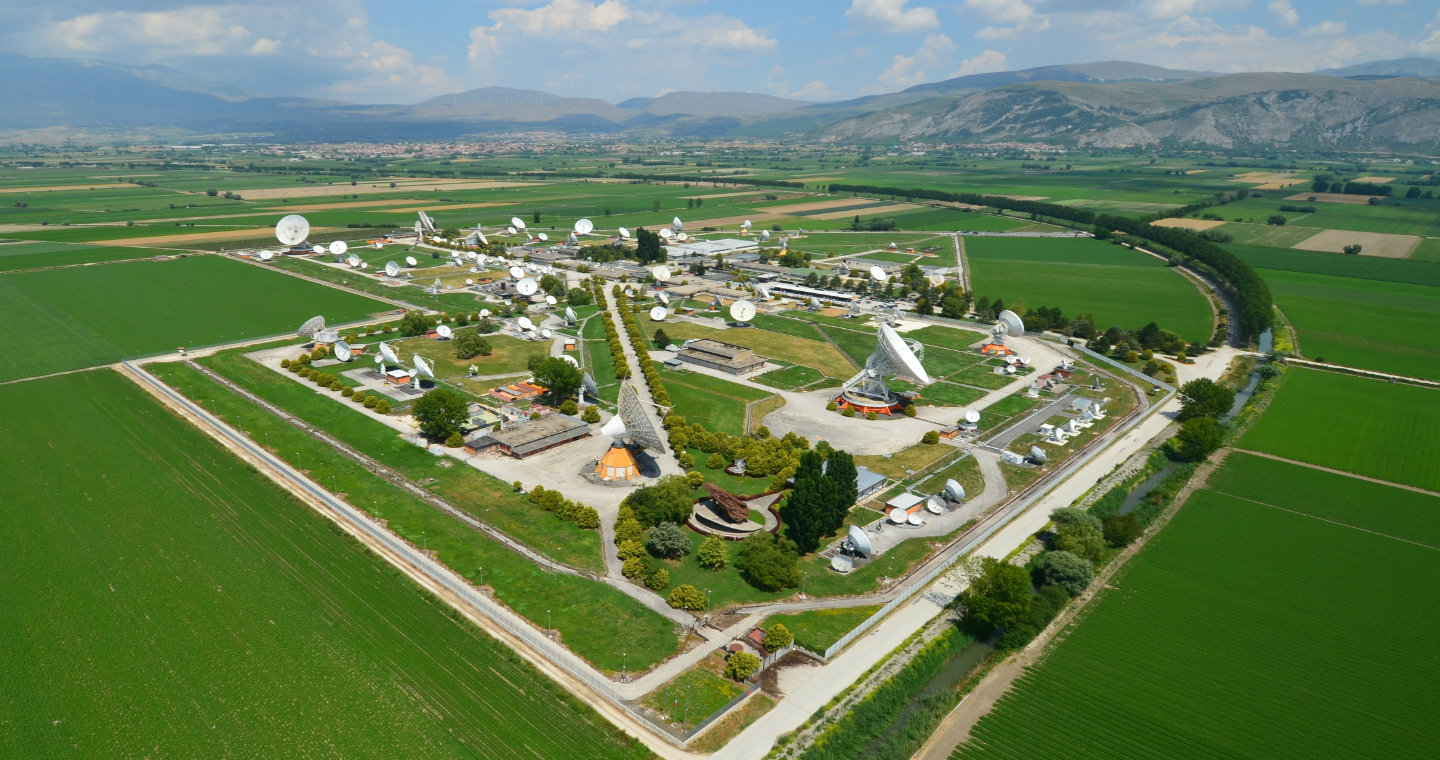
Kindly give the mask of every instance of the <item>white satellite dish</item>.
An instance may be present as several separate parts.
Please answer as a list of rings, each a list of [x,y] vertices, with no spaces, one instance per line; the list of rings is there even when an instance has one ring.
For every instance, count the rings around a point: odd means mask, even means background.
[[[393,261],[385,263],[384,271],[387,277],[391,277],[393,278],[398,276],[400,271],[398,264]]]
[[[658,266],[652,269],[651,273],[656,280],[660,282],[666,282],[670,280],[672,275],[668,267],[662,266]]]
[[[974,424],[979,422],[981,414],[976,410],[967,410],[964,414],[964,420],[968,423]]]
[[[900,374],[908,375],[922,385],[932,383],[931,378],[916,355],[895,330],[886,324],[880,324],[877,353],[884,355],[887,366]]]
[[[541,337],[547,340],[553,338],[553,332],[548,329],[542,329],[541,332]]]
[[[468,287],[474,285],[474,280],[471,278],[466,278],[465,283]]]
[[[364,269],[368,269],[369,267],[369,263],[364,261],[361,261],[360,265],[359,263],[359,268]]]
[[[1029,355],[1023,356],[1018,357],[1018,362],[1023,365],[1027,365],[1027,366],[1031,363]]]
[[[568,354],[561,354],[560,358],[578,369],[579,368],[579,364],[575,357]]]
[[[669,295],[663,292],[658,292],[656,295],[658,301],[662,304],[668,306],[670,302],[670,298]]]
[[[583,218],[576,221],[573,228],[576,235],[588,235],[593,231],[594,227],[593,221],[587,218]]]
[[[316,333],[325,329],[325,321],[323,315],[318,315],[305,321],[297,331],[296,336],[304,338],[313,338]]]
[[[572,245],[578,245],[578,237],[574,232],[570,232],[567,236],[567,244]]]
[[[747,323],[756,316],[756,308],[753,303],[747,300],[740,300],[732,304],[729,311],[731,318],[735,321],[741,323]]]
[[[877,265],[869,267],[870,278],[878,282],[884,282],[888,280],[888,275],[882,267]]]
[[[525,277],[525,271],[523,267],[517,266],[513,266],[509,268],[509,273],[512,278],[519,280]]]
[[[338,240],[330,243],[327,250],[332,254],[338,256],[344,255],[348,249],[347,243]]]
[[[507,234],[513,236],[517,234],[517,229],[513,226],[508,226],[506,229]]]
[[[517,324],[520,329],[527,332],[533,330],[534,326],[532,321],[528,317],[522,316],[517,319]]]
[[[672,219],[672,225],[673,229],[678,232],[684,229],[684,225],[681,219],[677,216]]]
[[[510,221],[511,226],[517,230],[526,230],[526,223],[520,217],[512,217]]]
[[[1005,363],[1009,365],[1013,365],[1019,360],[1013,355],[1008,355],[1004,357]]]
[[[548,306],[554,306],[558,304],[558,301],[554,295],[548,295],[544,298]]]
[[[628,239],[630,236],[630,232],[627,227],[622,226],[617,229],[620,239]]]
[[[530,329],[525,332],[526,338],[533,340],[538,338],[538,333],[534,329]]]
[[[660,453],[666,451],[666,443],[645,414],[643,403],[633,385],[629,383],[623,383],[620,389],[617,406],[618,410],[617,419],[621,420],[620,428],[623,434],[629,436],[634,443],[653,453]],[[614,429],[608,424],[601,430],[612,437],[618,437],[606,431]]]
[[[273,259],[274,253],[268,250],[262,250],[258,255],[260,260],[265,261],[269,261]]]
[[[384,341],[378,344],[381,357],[387,362],[397,364],[401,363],[398,356],[390,345]]]
[[[296,214],[284,216],[277,224],[275,233],[279,242],[287,246],[294,246],[304,241],[308,235],[310,230],[309,222],[303,216]]]
[[[571,307],[567,306],[565,312],[565,319],[568,324],[573,324],[577,322],[578,318],[574,311]]]
[[[378,250],[384,247],[383,242],[377,241],[373,244],[373,248]]]
[[[907,523],[911,526],[916,527],[921,527],[925,525],[925,522],[921,516],[917,513],[908,515]]]
[[[690,239],[688,233],[678,232],[675,239],[682,243],[686,242]]]
[[[938,499],[932,497],[928,499],[927,498],[926,509],[933,514],[940,515],[944,514],[944,507]]]
[[[547,233],[540,232],[537,237],[540,242],[545,242],[549,240]]]
[[[453,331],[451,327],[447,325],[439,325],[436,329],[437,335],[442,339],[451,339],[453,336]]]
[[[658,232],[659,236],[663,239],[668,240],[674,237],[674,231],[668,227],[664,227]]]
[[[888,519],[895,524],[905,524],[907,521],[909,516],[906,510],[899,508],[894,508],[888,514]]]
[[[516,282],[516,289],[519,294],[523,296],[530,296],[535,294],[538,290],[538,283],[534,278],[526,277]]]
[[[1010,310],[1004,310],[997,316],[997,323],[1005,328],[1005,334],[1014,337],[1024,336],[1025,330],[1022,319],[1014,312]]]
[[[353,352],[349,344],[345,340],[340,340],[333,344],[333,354],[336,359],[341,362],[350,362],[353,357]]]
[[[486,309],[481,309],[480,314],[481,318],[488,318],[491,314],[490,310]]]
[[[319,255],[324,253],[326,249],[318,244],[311,247],[311,252],[316,255]]]
[[[873,553],[873,546],[868,536],[863,529],[856,525],[852,524],[849,528],[847,535],[854,550],[860,553],[867,555]]]
[[[412,357],[416,371],[414,375],[413,387],[417,390],[421,390],[421,385],[422,377],[435,378],[433,367],[425,358],[415,353]]]
[[[830,565],[831,569],[842,574],[846,574],[854,570],[854,563],[851,558],[841,554],[837,554],[831,558]]]
[[[761,237],[763,241],[767,241],[771,238],[770,230],[761,230]]]
[[[1030,452],[1031,458],[1035,460],[1037,463],[1044,464],[1048,462],[1048,457],[1044,451],[1037,446],[1032,446]]]
[[[962,485],[957,481],[953,479],[947,479],[945,487],[945,495],[952,500],[959,501],[966,499],[966,493]]]
[[[412,256],[408,256],[404,259],[406,266],[407,266],[412,268],[418,266],[418,261]]]
[[[650,308],[649,315],[652,321],[663,321],[668,315],[668,311],[665,306],[656,306]]]
[[[740,227],[744,230],[748,230],[752,229],[752,221],[746,218]]]

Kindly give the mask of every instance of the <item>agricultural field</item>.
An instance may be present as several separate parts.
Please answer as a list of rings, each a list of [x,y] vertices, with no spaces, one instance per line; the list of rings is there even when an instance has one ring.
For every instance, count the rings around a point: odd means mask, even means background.
[[[1022,304],[1029,308],[1060,307],[1066,315],[1094,314],[1096,328],[1103,329],[1113,325],[1135,330],[1153,321],[1193,342],[1205,342],[1212,334],[1213,313],[1205,296],[1192,283],[1157,259],[1125,248],[1089,239],[965,238],[966,259],[972,271],[971,280],[977,297],[1000,298],[1012,307]]]
[[[82,244],[36,242],[32,243],[0,243],[0,272],[6,272],[53,267],[69,266],[154,257],[158,251],[136,248],[86,245]]]
[[[0,274],[0,313],[7,325],[3,347],[12,360],[0,372],[1,381],[111,363],[123,358],[174,350],[176,346],[196,347],[291,332],[307,318],[322,313],[332,325],[360,319],[390,307],[372,300],[213,255],[160,262],[143,262]]]
[[[0,675],[0,757],[280,756],[581,757],[630,758],[649,754],[488,635],[454,617],[450,610],[194,429],[172,416],[119,374],[101,370],[0,387],[6,414],[0,466],[9,490],[0,507],[8,564],[0,631],[12,654]],[[63,457],[36,441],[85,441]]]
[[[1257,424],[1238,441],[1240,447],[1433,491],[1440,491],[1440,469],[1434,465],[1440,457],[1440,391],[1323,371],[1294,368],[1286,373],[1281,390]]]
[[[1212,486],[1244,494],[1239,498],[1208,489],[1196,492],[1167,527],[1109,583],[1112,587],[1041,663],[1032,667],[976,726],[952,758],[1131,757],[1330,758],[1429,758],[1440,733],[1432,716],[1440,706],[1430,685],[1440,674],[1440,662],[1429,655],[1433,621],[1440,612],[1435,596],[1413,594],[1440,581],[1431,525],[1438,501],[1336,475],[1306,484],[1313,471],[1291,465],[1286,473],[1239,453],[1212,477]],[[1376,579],[1404,579],[1387,586]]]

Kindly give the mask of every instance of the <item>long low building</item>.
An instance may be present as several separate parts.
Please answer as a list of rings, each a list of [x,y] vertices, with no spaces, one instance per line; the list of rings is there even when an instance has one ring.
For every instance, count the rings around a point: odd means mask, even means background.
[[[679,360],[733,374],[741,374],[762,368],[765,362],[765,358],[755,354],[752,349],[709,339],[694,339],[686,342],[676,355]]]
[[[783,282],[771,282],[757,287],[772,294],[807,300],[814,298],[824,303],[839,305],[848,305],[855,302],[859,299],[858,294],[811,287]]]
[[[521,459],[590,436],[590,425],[577,418],[559,413],[552,413],[535,420],[527,421],[500,431],[488,431],[467,441],[464,446],[468,453],[477,454],[496,450]]]

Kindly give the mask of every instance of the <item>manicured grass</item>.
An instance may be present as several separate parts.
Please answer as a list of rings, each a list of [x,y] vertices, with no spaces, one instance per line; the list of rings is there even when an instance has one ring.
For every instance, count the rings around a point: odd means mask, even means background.
[[[1016,380],[1019,375],[996,374],[993,366],[981,363],[968,367],[945,378],[947,381],[993,390],[1005,387]]]
[[[1440,491],[1440,401],[1440,391],[1321,371],[1293,368],[1287,371],[1282,387],[1262,418],[1238,443],[1242,447],[1385,480]]]
[[[725,664],[724,658],[717,653],[711,655],[677,677],[644,697],[641,701],[642,705],[670,717],[672,723],[685,721],[687,725],[693,725],[717,711],[744,691],[742,685],[721,675]]]
[[[783,390],[792,390],[818,382],[825,378],[820,372],[810,367],[797,365],[769,371],[751,378],[756,382],[771,386]]]
[[[665,323],[665,331],[676,342],[694,338],[708,338],[751,348],[760,356],[777,358],[792,363],[811,367],[832,378],[847,379],[857,371],[841,352],[819,339],[805,339],[757,328],[730,328],[718,329],[692,323],[675,321]],[[646,319],[638,323],[648,330]]]
[[[1123,247],[1088,239],[969,238],[965,240],[966,257],[972,269],[972,281],[977,297],[1000,298],[1012,307],[1022,303],[1029,308],[1060,307],[1066,315],[1092,314],[1098,329],[1115,325],[1135,330],[1153,321],[1191,341],[1205,341],[1211,336],[1213,315],[1205,296],[1190,282],[1156,258]]]
[[[165,262],[139,262],[101,266],[12,273],[0,276],[0,313],[6,324],[6,348],[11,359],[0,371],[0,381],[111,363],[123,358],[174,350],[178,346],[196,347],[291,332],[312,315],[323,314],[331,324],[354,320],[388,308],[380,302],[212,255]]]
[[[936,471],[923,481],[922,490],[928,493],[937,493],[942,492],[948,479],[953,479],[960,483],[965,490],[967,500],[975,498],[983,492],[985,487],[983,476],[980,472],[977,460],[972,456],[965,456],[946,467]]]
[[[986,395],[986,391],[941,381],[934,383],[923,388],[917,403],[947,406],[965,406]]]
[[[1347,489],[1323,501],[1287,501],[1285,511],[1205,490],[1197,492],[1163,531],[1109,583],[1112,587],[1039,665],[1032,668],[976,727],[954,758],[1129,757],[1335,758],[1368,757],[1429,758],[1440,735],[1433,717],[1437,706],[1431,685],[1440,674],[1440,662],[1432,656],[1433,622],[1440,611],[1435,595],[1414,593],[1440,582],[1435,550],[1324,521],[1349,513],[1348,522],[1364,524],[1364,505],[1342,503],[1355,494]]]
[[[153,257],[161,252],[140,248],[94,246],[78,244],[58,243],[18,243],[0,245],[0,272],[50,267],[65,266]]]
[[[768,617],[759,626],[766,629],[777,623],[783,624],[794,635],[796,644],[813,652],[823,655],[827,649],[842,637],[880,609],[879,605],[858,606],[775,614]]]
[[[528,341],[498,333],[483,336],[491,345],[492,353],[462,360],[455,357],[455,342],[434,340],[423,336],[412,338],[391,338],[389,341],[400,357],[408,364],[412,355],[417,353],[434,363],[436,375],[441,378],[461,377],[467,375],[469,365],[475,365],[482,376],[528,372],[529,359],[536,356],[548,359],[552,341],[544,340]],[[451,325],[456,332],[471,329]],[[608,355],[608,344],[604,344]]]
[[[432,757],[643,757],[649,754],[498,642],[484,634],[202,434],[174,417],[120,375],[104,370],[0,387],[6,414],[0,464],[8,490],[0,505],[8,565],[0,630],[10,653],[0,674],[0,755],[7,757],[357,757],[426,755]],[[45,440],[85,442],[58,457]]]
[[[678,413],[691,423],[699,423],[709,430],[726,432],[737,435],[744,435],[747,402],[768,396],[765,392],[701,374],[663,369],[661,375]]]
[[[1440,287],[1261,269],[1276,302],[1299,333],[1300,349],[1307,358],[1322,358],[1327,362],[1430,379],[1440,379],[1440,331],[1434,327],[1440,323]]]
[[[865,466],[873,471],[898,480],[903,480],[909,477],[911,472],[917,472],[948,456],[956,455],[957,451],[954,447],[942,444],[928,444],[919,443],[889,455],[867,455],[854,457],[856,464]]]
[[[287,423],[206,379],[185,364],[153,366],[157,375],[315,480],[338,491],[342,498],[386,521],[390,531],[434,552],[440,561],[478,584],[481,575],[492,596],[539,628],[551,624],[564,645],[599,667],[618,672],[625,660],[612,642],[624,638],[632,670],[642,670],[675,652],[678,636],[672,623],[609,586],[577,576],[548,572],[520,554],[418,499]],[[413,478],[435,477],[432,488],[458,507],[523,541],[534,537],[514,528],[545,534],[548,540],[526,541],[543,554],[583,559],[593,571],[598,547],[597,531],[583,532],[539,511],[482,473],[462,467],[438,468],[435,458],[391,435],[368,443],[362,435],[378,426],[350,411],[334,410],[325,422],[326,430]],[[303,405],[277,402],[285,394],[250,388],[304,418]],[[431,458],[426,470],[415,470],[412,453]],[[381,448],[390,441],[397,447]]]
[[[925,327],[903,333],[904,337],[918,341],[925,345],[965,352],[970,345],[989,337],[976,331],[935,325],[929,325]]]
[[[981,429],[988,432],[998,430],[1016,417],[1028,412],[1043,401],[1039,398],[1030,398],[1020,394],[1015,394],[1000,400],[981,411],[981,418],[978,425]]]

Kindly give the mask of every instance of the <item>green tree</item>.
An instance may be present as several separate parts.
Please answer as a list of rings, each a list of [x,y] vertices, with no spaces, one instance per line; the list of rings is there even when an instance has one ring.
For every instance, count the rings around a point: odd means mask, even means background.
[[[662,328],[656,330],[652,336],[652,340],[655,346],[663,350],[670,345],[672,341],[668,334]]]
[[[748,652],[741,651],[732,653],[725,664],[724,673],[726,677],[738,682],[744,681],[752,676],[760,669],[762,662],[759,657]]]
[[[986,557],[981,560],[980,571],[959,598],[966,611],[966,618],[989,628],[1011,627],[1021,622],[1029,612],[1032,600],[1031,578],[1024,568]]]
[[[453,342],[456,358],[463,360],[472,358],[481,355],[490,355],[493,349],[489,341],[481,336],[478,329],[463,331],[456,336]]]
[[[560,413],[570,415],[576,415],[579,411],[578,403],[573,399],[566,399],[561,404],[559,408]]]
[[[379,396],[376,401],[374,408],[377,413],[384,414],[389,414],[391,411],[391,404],[389,400]]]
[[[718,452],[710,453],[705,462],[705,466],[710,469],[715,470],[723,469],[727,464],[727,459]]]
[[[1102,532],[1108,544],[1115,548],[1122,548],[1132,543],[1143,534],[1144,528],[1138,518],[1130,514],[1115,514],[1106,517],[1103,522]]]
[[[587,290],[582,288],[573,288],[568,292],[566,300],[569,306],[576,307],[584,306],[593,303],[594,299],[593,295]]]
[[[598,423],[602,419],[598,409],[599,408],[592,404],[585,408],[581,416],[582,421],[591,424]]]
[[[634,256],[637,262],[641,264],[659,263],[666,261],[666,254],[658,234],[647,230],[642,227],[635,230],[637,245]]]
[[[799,586],[800,572],[798,565],[798,552],[793,541],[760,530],[742,541],[734,563],[742,578],[751,585],[763,591],[773,591]]]
[[[1042,573],[1045,585],[1056,585],[1062,587],[1072,596],[1078,595],[1088,587],[1093,579],[1093,562],[1064,550],[1047,552],[1044,556],[1044,561]]]
[[[1054,549],[1065,551],[1087,559],[1095,563],[1102,561],[1108,553],[1108,547],[1100,527],[1092,523],[1086,522],[1061,526],[1056,532],[1054,540]]]
[[[715,570],[723,569],[729,562],[728,548],[726,546],[725,541],[716,536],[709,536],[701,544],[697,553],[699,564],[706,569]]]
[[[629,506],[642,526],[655,526],[665,521],[678,524],[685,522],[690,516],[692,505],[689,486],[682,475],[666,475],[651,485],[642,487],[629,494],[622,502],[622,506]]]
[[[1288,218],[1281,214],[1273,214],[1267,218],[1267,224],[1274,226],[1285,226],[1288,222]]]
[[[1206,458],[1222,445],[1224,437],[1224,426],[1214,419],[1207,417],[1199,417],[1183,422],[1174,440],[1174,452],[1181,461],[1197,462]]]
[[[577,367],[559,357],[551,357],[545,359],[538,364],[533,372],[535,382],[546,389],[546,397],[552,405],[558,405],[567,399],[573,398],[580,389],[582,382],[582,373]]]
[[[1098,530],[1102,527],[1100,520],[1085,509],[1073,507],[1065,507],[1052,510],[1050,518],[1056,525],[1057,530],[1063,527],[1072,525],[1087,524]]]
[[[687,484],[692,489],[700,488],[705,481],[704,474],[698,471],[689,471],[685,476]]]
[[[795,545],[800,553],[807,554],[814,552],[818,547],[829,521],[829,505],[825,503],[817,486],[822,481],[817,477],[808,477],[797,480],[795,487],[789,496],[782,510],[785,526],[785,534]]]
[[[833,450],[827,461],[823,475],[836,486],[831,506],[827,533],[834,532],[842,526],[850,509],[858,500],[858,473],[852,454],[843,450]]]
[[[684,531],[679,525],[669,522],[662,522],[649,530],[644,547],[654,556],[669,559],[680,559],[690,551],[691,545],[688,537]]]
[[[1180,387],[1179,394],[1182,406],[1178,418],[1183,421],[1201,417],[1218,418],[1227,413],[1233,405],[1235,396],[1234,391],[1208,378],[1200,378],[1186,383]]]
[[[925,433],[921,438],[921,442],[925,444],[938,444],[940,439],[937,431],[931,430]]]
[[[691,584],[683,584],[673,589],[668,599],[668,603],[672,608],[690,610],[703,610],[707,607],[705,594]]]
[[[467,401],[456,392],[447,388],[437,388],[420,397],[412,406],[411,413],[419,424],[421,431],[433,440],[446,440],[451,433],[459,432],[461,428],[468,420]]]
[[[417,310],[406,311],[400,320],[399,327],[400,334],[407,337],[412,337],[426,334],[432,326],[431,318]]]
[[[790,645],[794,640],[793,634],[781,623],[777,622],[765,629],[763,644],[767,651],[773,652]]]
[[[450,434],[447,438],[445,444],[447,447],[454,448],[458,448],[464,445],[464,439],[459,430]]]

